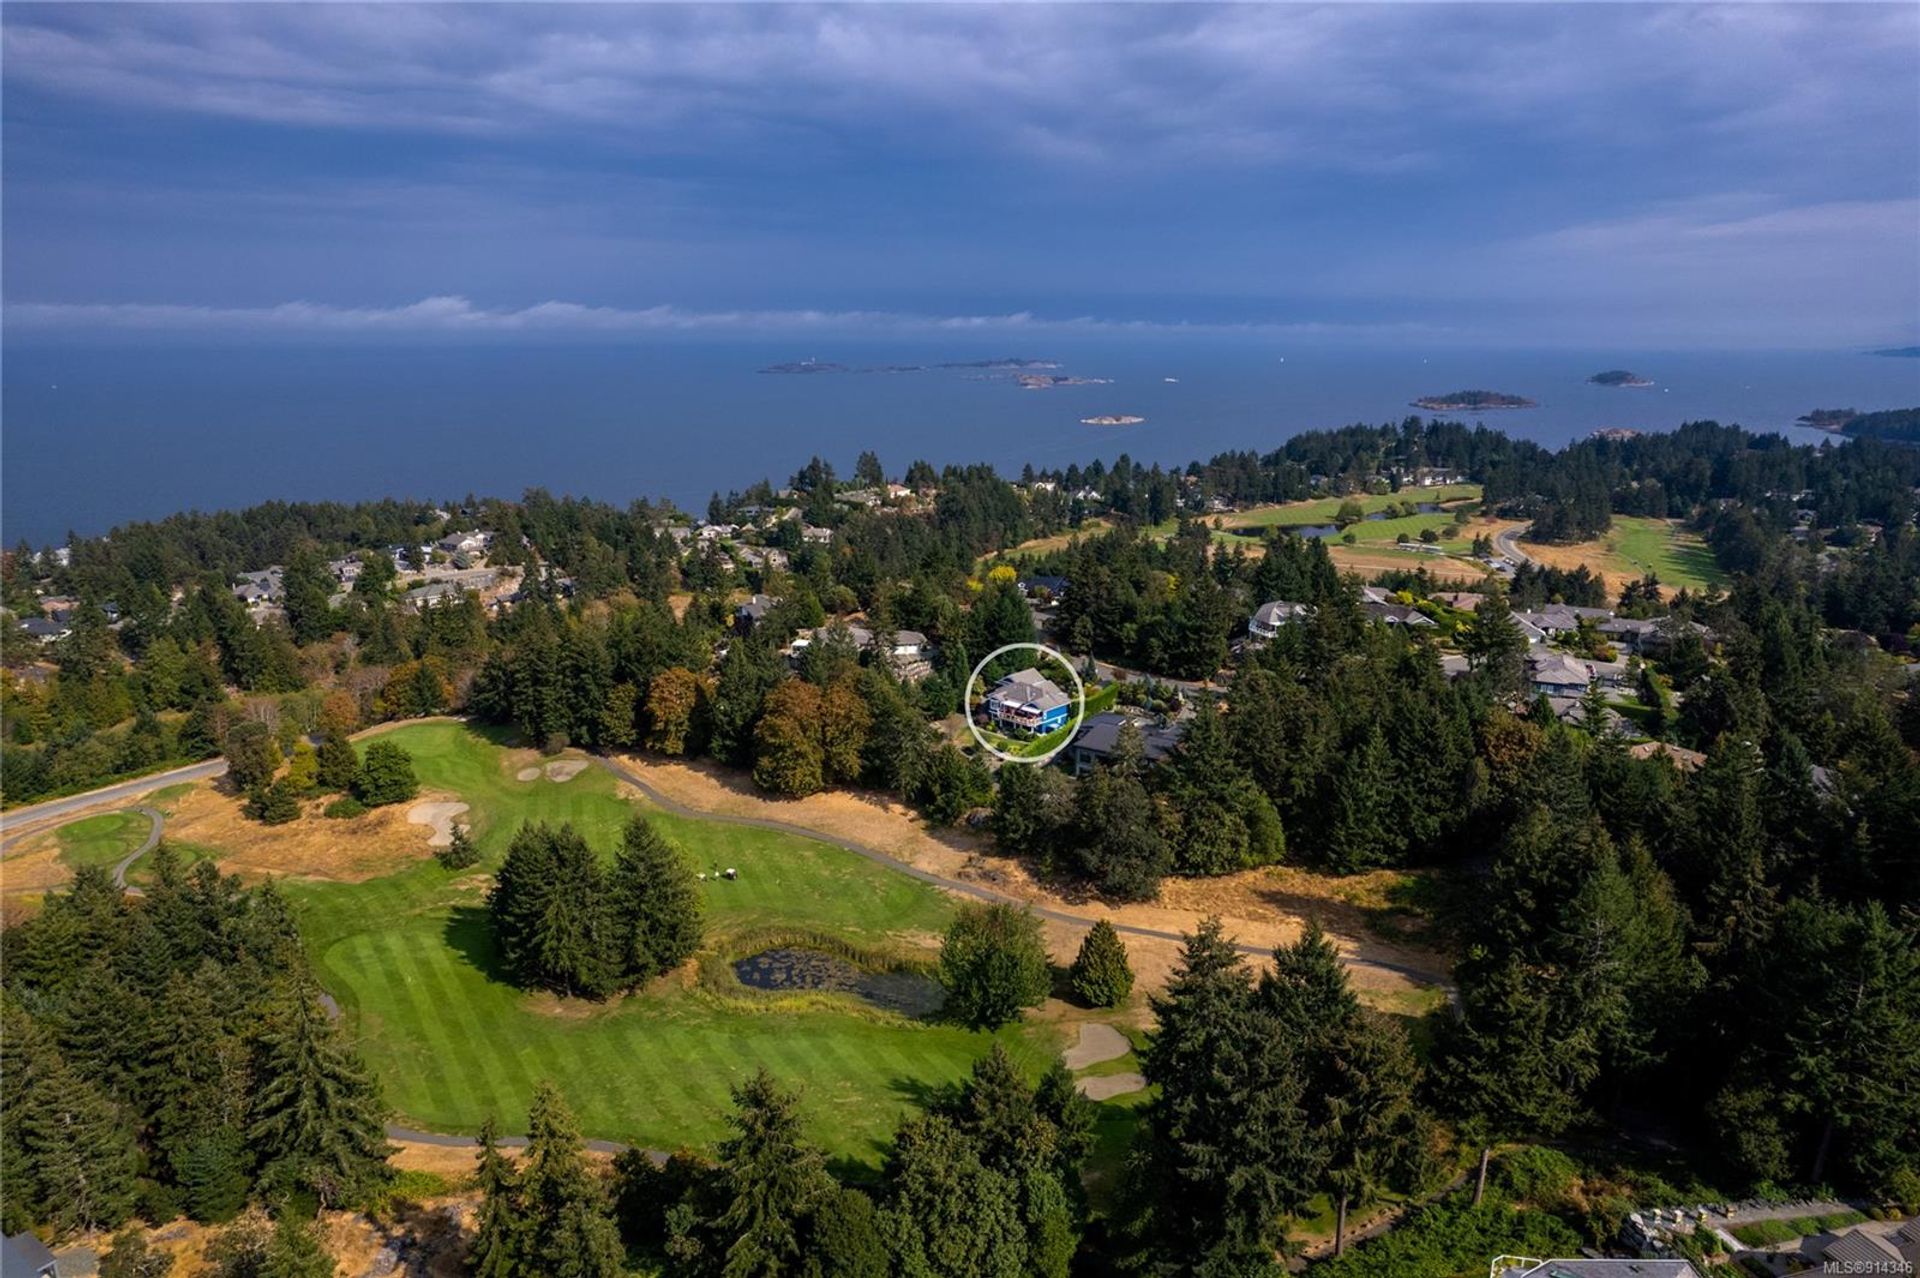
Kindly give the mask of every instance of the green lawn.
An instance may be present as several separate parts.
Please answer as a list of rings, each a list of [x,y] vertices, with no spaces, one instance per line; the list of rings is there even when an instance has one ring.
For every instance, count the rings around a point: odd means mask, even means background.
[[[91,865],[109,868],[140,845],[151,830],[149,818],[142,813],[121,811],[107,813],[72,822],[59,828],[54,835],[61,848],[58,857],[61,863],[76,870]]]
[[[1219,516],[1230,527],[1265,527],[1332,523],[1342,506],[1349,501],[1357,501],[1367,515],[1409,501],[1417,503],[1443,503],[1480,498],[1481,490],[1477,484],[1461,484],[1421,489],[1410,489],[1390,494],[1358,494],[1345,497],[1333,497],[1259,507]]]
[[[1640,517],[1615,516],[1607,540],[1608,548],[1623,567],[1642,573],[1652,570],[1663,584],[1696,590],[1725,586],[1726,578],[1709,549],[1698,535],[1678,525],[1662,520]]]
[[[881,1014],[840,996],[779,1002],[720,996],[697,988],[645,993],[604,1004],[565,1004],[527,995],[497,978],[478,871],[455,875],[428,861],[368,883],[289,883],[319,972],[403,1121],[434,1130],[470,1132],[490,1113],[518,1131],[536,1079],[557,1080],[589,1135],[665,1148],[708,1145],[722,1134],[728,1086],[764,1064],[785,1082],[801,1086],[813,1137],[830,1152],[873,1167],[897,1120],[934,1088],[960,1079],[991,1042],[988,1035]],[[820,931],[864,944],[898,944],[944,929],[953,905],[935,889],[815,840],[655,813],[654,820],[699,869],[735,867],[740,878],[705,884],[712,947],[750,930],[782,927]],[[404,727],[386,738],[412,752],[424,787],[459,793],[468,803],[484,871],[497,864],[514,832],[525,820],[571,821],[597,847],[610,851],[635,806],[617,797],[613,777],[595,766],[566,783],[516,781],[497,743],[461,724]],[[1036,1073],[1061,1045],[1051,1029],[1011,1027],[999,1036]]]

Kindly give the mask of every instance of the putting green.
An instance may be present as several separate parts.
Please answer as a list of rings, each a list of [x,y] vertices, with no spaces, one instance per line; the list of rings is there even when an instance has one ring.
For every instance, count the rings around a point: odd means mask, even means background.
[[[402,1122],[436,1131],[471,1132],[491,1113],[510,1130],[521,1126],[536,1080],[557,1081],[590,1136],[665,1148],[708,1145],[723,1134],[729,1085],[764,1065],[785,1083],[801,1087],[812,1136],[829,1152],[874,1167],[897,1121],[933,1089],[961,1079],[994,1036],[885,1015],[843,996],[816,996],[780,1003],[726,997],[695,987],[654,990],[597,1005],[528,994],[500,980],[483,906],[487,876],[524,820],[570,821],[608,855],[637,804],[619,797],[613,777],[595,766],[566,782],[519,780],[500,741],[461,723],[403,727],[386,738],[411,752],[424,788],[455,792],[468,803],[482,863],[458,874],[427,862],[360,884],[288,883],[319,971]],[[710,945],[762,928],[807,929],[864,944],[926,944],[950,919],[953,904],[940,891],[824,843],[784,834],[652,812],[652,818],[700,870],[735,868],[739,878],[705,882]],[[1059,1050],[1059,1035],[1048,1026],[1014,1026],[997,1035],[1036,1073]]]

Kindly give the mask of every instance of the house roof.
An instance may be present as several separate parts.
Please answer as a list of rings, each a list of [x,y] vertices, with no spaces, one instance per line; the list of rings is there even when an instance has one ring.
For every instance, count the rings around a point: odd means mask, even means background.
[[[57,638],[69,634],[69,627],[63,623],[40,618],[28,618],[20,623],[20,628],[28,635],[38,638]]]
[[[1263,604],[1254,613],[1252,619],[1254,623],[1263,627],[1272,628],[1306,614],[1307,606],[1296,602],[1280,600]]]
[[[1057,575],[1031,574],[1018,579],[1017,585],[1024,592],[1030,592],[1036,589],[1043,589],[1055,596],[1062,594],[1068,587],[1068,579]]]
[[[1363,611],[1373,618],[1392,624],[1417,627],[1434,625],[1433,621],[1410,605],[1367,601],[1362,604]]]
[[[23,1231],[0,1240],[0,1273],[7,1278],[33,1278],[39,1274],[56,1272],[56,1257],[37,1236],[29,1232]]]
[[[1071,744],[1071,749],[1089,752],[1103,758],[1111,754],[1115,747],[1122,727],[1131,722],[1140,729],[1144,758],[1147,762],[1156,762],[1170,754],[1184,734],[1184,721],[1162,725],[1143,715],[1111,711],[1087,717]]]
[[[1073,699],[1049,679],[1039,674],[1036,669],[1030,667],[1005,677],[994,686],[990,695],[998,701],[1032,705],[1042,713],[1072,703]]]
[[[1559,686],[1578,686],[1584,689],[1594,677],[1590,666],[1558,651],[1536,651],[1527,657],[1528,675],[1532,683]]]

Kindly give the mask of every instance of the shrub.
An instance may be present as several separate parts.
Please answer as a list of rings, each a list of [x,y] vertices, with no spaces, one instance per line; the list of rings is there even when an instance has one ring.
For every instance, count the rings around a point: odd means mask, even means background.
[[[948,995],[947,1011],[955,1018],[974,1027],[993,1028],[1019,1017],[1024,1007],[1038,1006],[1049,992],[1050,976],[1039,920],[1033,913],[1005,904],[963,906],[946,934],[939,962],[939,978]]]
[[[418,785],[410,755],[400,747],[387,741],[375,741],[368,747],[353,786],[353,796],[368,807],[375,807],[411,799],[417,793]]]
[[[364,815],[368,810],[365,805],[350,796],[345,796],[330,802],[322,812],[325,817],[337,819],[348,819]]]
[[[1076,996],[1089,1007],[1116,1007],[1125,1002],[1135,982],[1124,945],[1110,921],[1103,919],[1096,923],[1083,940],[1069,973],[1069,983]]]

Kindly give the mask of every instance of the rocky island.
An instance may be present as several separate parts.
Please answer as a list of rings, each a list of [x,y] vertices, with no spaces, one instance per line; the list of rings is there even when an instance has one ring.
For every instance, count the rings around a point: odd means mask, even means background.
[[[1629,371],[1620,369],[1614,369],[1596,373],[1587,379],[1589,383],[1609,387],[1651,387],[1655,383]]]
[[[1098,415],[1080,419],[1082,424],[1097,426],[1123,426],[1143,423],[1146,419],[1142,416],[1132,415]]]
[[[1537,407],[1536,401],[1519,396],[1483,390],[1464,390],[1445,395],[1423,397],[1412,402],[1413,406],[1433,411],[1477,411],[1493,409],[1517,409]]]

